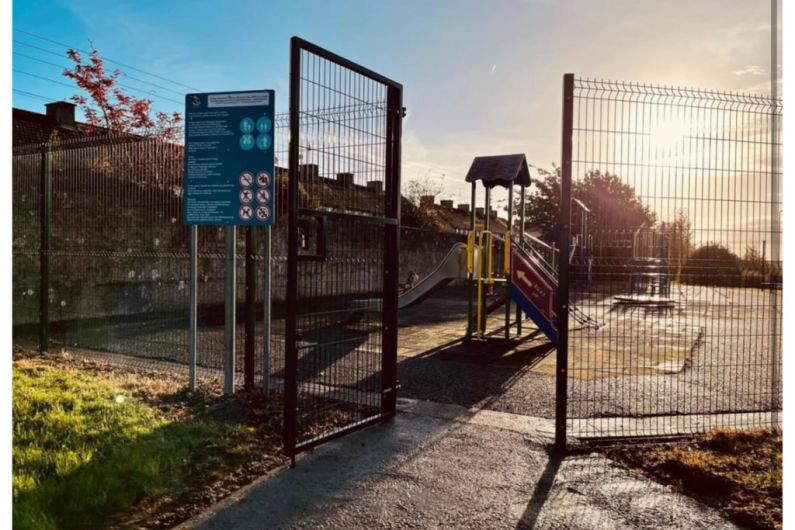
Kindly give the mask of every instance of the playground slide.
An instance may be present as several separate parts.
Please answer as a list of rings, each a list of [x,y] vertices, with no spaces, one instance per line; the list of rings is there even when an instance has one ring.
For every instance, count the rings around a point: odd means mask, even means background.
[[[413,287],[398,297],[398,309],[406,308],[421,302],[454,279],[462,279],[467,277],[467,246],[463,243],[458,243],[453,246],[434,271],[421,280]]]

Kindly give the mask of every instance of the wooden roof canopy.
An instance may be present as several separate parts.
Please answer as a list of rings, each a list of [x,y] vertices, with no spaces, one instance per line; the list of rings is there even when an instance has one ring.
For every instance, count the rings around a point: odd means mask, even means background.
[[[483,185],[489,189],[497,186],[508,187],[512,185],[527,187],[532,183],[525,154],[511,154],[509,155],[481,156],[475,157],[466,176],[466,182],[482,181]]]

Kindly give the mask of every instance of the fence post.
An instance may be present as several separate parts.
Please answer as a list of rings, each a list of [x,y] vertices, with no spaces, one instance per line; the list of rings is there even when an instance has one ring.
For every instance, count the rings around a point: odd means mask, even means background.
[[[256,273],[254,259],[255,250],[254,235],[254,227],[246,226],[245,253],[245,278],[246,284],[245,293],[246,309],[245,332],[244,378],[244,387],[247,392],[253,390],[254,384],[254,374],[255,370],[254,363],[255,337],[256,311],[255,299],[256,289]]]
[[[297,326],[298,232],[299,187],[299,141],[300,127],[299,116],[301,61],[301,48],[297,38],[291,38],[290,58],[289,118],[288,189],[288,248],[285,329],[284,411],[283,428],[284,451],[292,457],[292,465],[294,468],[297,437],[297,368],[297,343],[296,338]]]
[[[189,226],[189,233],[190,237],[189,244],[189,328],[189,350],[188,354],[189,368],[189,390],[192,392],[196,390],[197,330],[197,290],[198,268],[197,264],[198,242],[197,225]]]
[[[225,266],[225,346],[224,379],[224,393],[231,396],[234,392],[235,374],[235,351],[236,317],[236,226],[227,226],[225,236],[226,247]]]
[[[382,304],[383,312],[382,316],[383,334],[381,369],[381,413],[385,415],[394,415],[396,411],[398,384],[397,376],[398,306],[398,288],[400,233],[400,215],[401,143],[403,108],[402,103],[402,89],[389,87],[387,91],[387,130],[386,163],[384,205],[384,217],[394,219],[397,223],[384,225],[383,300]]]
[[[568,365],[568,319],[569,297],[569,259],[570,233],[570,215],[572,159],[573,108],[574,74],[564,74],[563,92],[561,188],[559,243],[563,258],[559,260],[559,272],[557,312],[556,393],[555,435],[555,449],[559,452],[566,452],[566,442]]]
[[[771,359],[771,428],[776,429],[780,427],[779,418],[781,378],[780,367],[781,360],[779,320],[778,291],[779,275],[783,275],[783,268],[780,262],[781,229],[780,210],[781,206],[780,193],[780,177],[778,145],[779,141],[778,71],[778,0],[771,0],[771,97],[770,124],[771,152],[770,208],[771,224],[770,244],[771,270],[776,272],[774,277],[771,273],[769,299],[771,327],[770,339]]]
[[[40,285],[39,290],[40,294],[39,323],[39,350],[42,355],[48,353],[49,347],[49,297],[50,285],[49,281],[50,267],[50,229],[52,194],[52,159],[51,146],[48,142],[41,147],[41,175],[39,205],[40,219]]]

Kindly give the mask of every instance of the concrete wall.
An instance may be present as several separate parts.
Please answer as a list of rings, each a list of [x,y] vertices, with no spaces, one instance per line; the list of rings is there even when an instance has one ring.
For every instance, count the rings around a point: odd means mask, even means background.
[[[61,247],[66,247],[51,257],[50,318],[52,322],[156,313],[188,312],[188,259],[185,228],[178,225],[170,229],[153,230],[139,239],[135,245],[124,235],[110,231],[94,235],[103,238],[104,250],[97,250],[88,232],[77,238],[60,233]],[[324,225],[326,252],[325,259],[300,261],[299,272],[302,298],[372,293],[381,290],[383,259],[380,250],[370,248],[382,240],[382,230],[373,224],[326,221]],[[32,235],[17,229],[13,255],[13,325],[38,323],[39,296],[38,245],[32,245]],[[464,241],[466,236],[402,227],[399,278],[403,283],[412,271],[423,277],[432,271],[455,243]],[[198,285],[199,305],[216,307],[224,302],[224,266],[223,229],[200,228],[199,279]],[[277,304],[286,298],[287,259],[286,230],[281,227],[272,231],[272,300]],[[244,301],[244,231],[238,231],[238,302]],[[263,285],[262,232],[257,237],[258,299]],[[304,253],[311,254],[317,250],[312,227],[308,227],[309,248]],[[75,236],[82,229],[75,227]]]

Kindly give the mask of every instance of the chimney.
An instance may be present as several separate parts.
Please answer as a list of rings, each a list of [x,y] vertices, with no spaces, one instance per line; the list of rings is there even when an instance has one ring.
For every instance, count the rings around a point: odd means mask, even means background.
[[[366,185],[367,185],[368,190],[369,190],[376,193],[382,193],[383,189],[383,182],[381,181],[368,181]]]
[[[466,203],[462,203],[458,205],[458,208],[461,212],[468,213],[470,212],[470,204]]]
[[[433,206],[434,204],[434,196],[432,195],[424,195],[420,197],[420,207],[423,208],[429,208]]]
[[[446,209],[451,210],[453,209],[453,200],[441,200],[440,203],[441,206]]]
[[[73,128],[76,126],[75,117],[75,111],[76,105],[72,103],[64,101],[60,101],[56,102],[45,104],[47,116],[56,120],[60,126],[68,128]]]
[[[300,170],[301,180],[313,180],[317,178],[319,173],[319,169],[317,164],[303,164],[299,166]]]
[[[349,172],[343,172],[341,173],[337,173],[337,181],[340,186],[347,188],[353,187],[354,183],[354,174]]]
[[[484,215],[484,207],[477,207],[475,208],[476,216],[480,217],[483,217]]]

